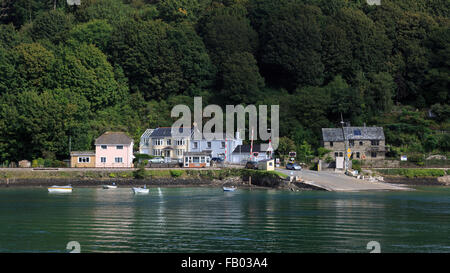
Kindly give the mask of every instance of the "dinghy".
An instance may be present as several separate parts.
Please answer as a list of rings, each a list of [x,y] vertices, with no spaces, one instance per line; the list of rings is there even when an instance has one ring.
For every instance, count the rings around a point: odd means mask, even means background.
[[[232,186],[233,187],[223,187],[223,191],[226,191],[231,192],[236,190],[236,187]]]
[[[146,188],[146,186],[142,187],[144,188],[138,187],[133,187],[132,189],[135,194],[142,193],[146,194],[149,193],[149,189]]]
[[[103,189],[117,189],[117,185],[116,187],[115,183],[111,184],[113,185],[103,185]]]
[[[54,186],[48,188],[48,192],[51,193],[71,193],[73,189],[72,186],[58,186],[54,185]]]

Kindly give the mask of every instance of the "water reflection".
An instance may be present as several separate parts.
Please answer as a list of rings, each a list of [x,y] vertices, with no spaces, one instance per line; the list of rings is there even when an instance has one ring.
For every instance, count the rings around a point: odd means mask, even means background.
[[[70,241],[79,241],[83,252],[206,252],[211,251],[232,252],[366,252],[366,243],[373,240],[381,242],[383,252],[448,251],[450,244],[447,234],[450,224],[450,201],[446,190],[441,197],[437,192],[379,193],[292,192],[240,189],[235,192],[224,192],[219,188],[152,188],[149,195],[135,196],[128,187],[114,190],[92,189],[76,189],[70,195],[50,195],[43,189],[28,189],[0,190],[0,239],[1,251],[22,251],[65,252],[65,245]]]

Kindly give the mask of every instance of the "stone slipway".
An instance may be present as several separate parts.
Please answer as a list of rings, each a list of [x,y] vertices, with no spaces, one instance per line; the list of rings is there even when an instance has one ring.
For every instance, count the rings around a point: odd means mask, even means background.
[[[307,170],[297,171],[288,170],[284,169],[277,169],[280,171],[290,176],[292,171],[294,176],[298,176],[304,179],[302,183],[310,185],[314,187],[323,189],[328,191],[345,192],[361,191],[365,191],[398,190],[412,190],[404,186],[392,185],[387,183],[375,182],[370,182],[365,180],[353,178],[344,174],[337,173],[325,171],[320,172]]]

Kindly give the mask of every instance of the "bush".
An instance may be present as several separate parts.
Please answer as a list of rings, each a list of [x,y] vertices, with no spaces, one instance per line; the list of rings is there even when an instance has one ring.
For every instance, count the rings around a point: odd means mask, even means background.
[[[38,167],[38,160],[37,159],[33,159],[32,162],[31,166],[34,168]]]
[[[172,177],[179,177],[185,172],[182,170],[170,170],[170,173]]]
[[[148,160],[154,157],[155,156],[153,156],[146,154],[134,154],[135,158],[133,159],[133,163],[140,162],[144,162],[142,161]]]
[[[409,178],[420,177],[438,177],[443,176],[447,173],[443,170],[439,169],[408,169],[404,168],[406,169],[383,169],[377,170],[381,173],[388,175],[396,175],[405,176]]]
[[[362,172],[361,165],[361,161],[356,160],[352,160],[352,167],[353,169],[358,171],[360,173]]]
[[[145,168],[142,167],[137,170],[133,171],[133,177],[136,179],[142,179],[146,177],[146,173]]]

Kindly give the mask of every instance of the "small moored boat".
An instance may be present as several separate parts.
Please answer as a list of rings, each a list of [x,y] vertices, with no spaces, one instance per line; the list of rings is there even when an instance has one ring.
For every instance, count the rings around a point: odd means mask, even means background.
[[[138,187],[133,187],[132,189],[135,194],[142,193],[147,194],[145,193],[149,193],[149,189],[146,188],[146,186],[142,187],[144,188]]]
[[[235,191],[236,189],[237,188],[233,186],[231,187],[223,187],[223,191]]]
[[[114,182],[112,185],[103,185],[103,189],[117,189],[117,184],[116,186]]]
[[[71,193],[73,189],[72,186],[57,186],[56,185],[49,187],[48,190],[49,193]]]

